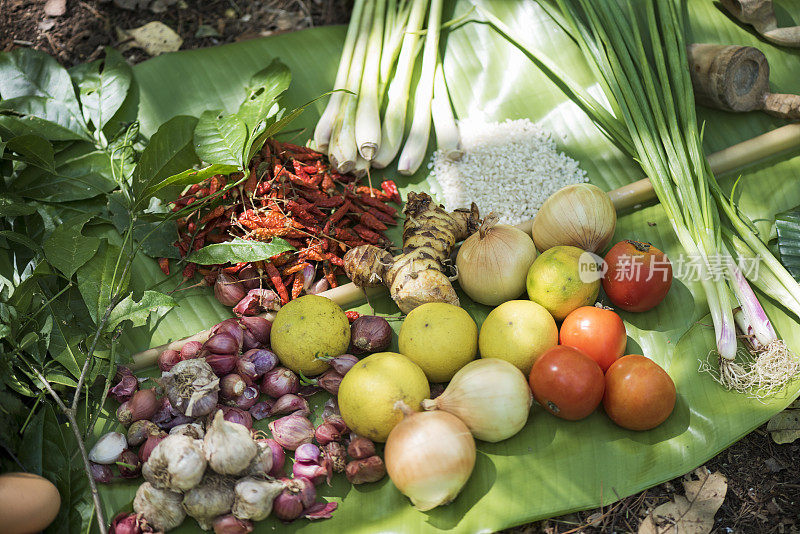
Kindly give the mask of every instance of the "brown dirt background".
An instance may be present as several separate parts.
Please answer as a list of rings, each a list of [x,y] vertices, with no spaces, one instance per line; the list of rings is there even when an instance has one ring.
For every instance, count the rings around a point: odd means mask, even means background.
[[[315,26],[347,23],[353,0],[211,0],[207,1],[181,0],[159,15],[146,9],[128,10],[119,8],[111,2],[67,0],[66,13],[58,18],[44,15],[44,0],[0,0],[0,50],[10,50],[19,46],[33,47],[47,51],[67,67],[102,57],[103,47],[123,45],[115,28],[131,29],[153,21],[161,21],[179,33],[184,40],[183,49],[202,48]],[[800,444],[776,445],[765,428],[761,427],[706,463],[708,470],[720,472],[728,478],[728,490],[723,505],[717,513],[713,533],[769,534],[800,533]],[[509,534],[546,534],[635,532],[643,518],[656,506],[683,492],[681,477],[602,508],[580,512],[529,524],[507,530]],[[123,53],[132,64],[149,58],[142,50],[134,48]],[[218,36],[199,37],[196,32],[201,26],[213,28]]]

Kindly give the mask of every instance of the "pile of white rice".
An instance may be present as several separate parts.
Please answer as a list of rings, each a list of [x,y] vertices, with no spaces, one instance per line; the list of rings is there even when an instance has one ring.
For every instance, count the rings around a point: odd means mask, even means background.
[[[440,186],[439,198],[448,210],[467,208],[475,201],[483,217],[493,211],[498,214],[501,222],[514,225],[533,218],[544,201],[552,194],[566,185],[587,181],[586,173],[579,168],[578,162],[557,151],[556,144],[549,133],[527,119],[487,122],[478,118],[466,118],[458,121],[463,157],[458,161],[451,161],[440,151],[435,152],[428,167]]]

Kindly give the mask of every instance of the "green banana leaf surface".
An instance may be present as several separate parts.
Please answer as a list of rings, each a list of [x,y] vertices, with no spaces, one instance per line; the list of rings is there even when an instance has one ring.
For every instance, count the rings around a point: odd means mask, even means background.
[[[353,487],[339,474],[331,486],[319,486],[320,497],[341,503],[331,519],[313,522],[302,520],[285,525],[272,518],[256,524],[256,532],[489,532],[543,518],[609,503],[692,470],[767,420],[790,403],[800,387],[797,381],[770,399],[758,400],[724,390],[708,374],[697,371],[714,347],[713,329],[700,285],[677,276],[666,299],[650,312],[634,314],[621,312],[629,335],[627,353],[642,353],[665,367],[677,386],[678,398],[674,413],[664,424],[648,432],[627,431],[616,426],[600,410],[582,422],[563,422],[534,405],[527,425],[517,436],[497,444],[478,442],[478,460],[469,482],[453,503],[422,514],[386,478],[377,483]],[[492,120],[531,118],[552,131],[560,149],[580,162],[592,182],[608,191],[643,177],[637,165],[617,151],[576,107],[525,56],[482,23],[465,23],[445,33],[444,69],[457,116],[481,114]],[[300,106],[331,89],[346,28],[325,27],[207,49],[158,56],[135,67],[142,131],[149,136],[165,121],[178,114],[198,116],[206,109],[235,110],[244,95],[245,81],[277,56],[291,68],[293,81],[284,103],[288,108]],[[737,176],[742,175],[737,197],[741,209],[767,233],[776,214],[800,204],[800,159],[796,151],[737,171],[722,179],[728,191]],[[725,14],[716,2],[690,0],[685,10],[690,42],[709,42],[757,46],[768,56],[772,92],[800,93],[798,52],[774,47]],[[578,49],[534,1],[485,1],[479,2],[547,54],[580,84],[599,92]],[[125,333],[119,341],[127,354],[196,333],[231,315],[206,288],[177,294],[180,304],[157,322]],[[781,121],[759,113],[735,114],[699,108],[708,154],[782,125]],[[652,204],[619,217],[615,238],[649,241],[676,259],[682,252],[660,205]],[[800,328],[777,303],[761,299],[778,332],[795,352],[800,351]],[[129,507],[138,483],[123,482],[101,488],[107,518]],[[402,191],[436,190],[424,167],[412,177],[399,177],[393,167],[373,173],[373,179],[395,179]],[[300,130],[282,135],[301,144],[310,136],[325,99],[315,103],[291,126]],[[153,260],[138,260],[131,281],[138,291],[159,282],[163,276]],[[387,296],[353,309],[389,315],[400,313]],[[473,303],[461,293],[462,305],[480,325],[491,308]],[[446,2],[445,18],[468,12],[470,1]],[[116,427],[111,416],[95,428],[98,435]],[[782,4],[789,16],[800,22],[800,7]],[[189,518],[176,532],[193,532],[199,527]],[[327,397],[318,393],[310,402],[318,413]],[[390,235],[400,243],[398,227]],[[398,332],[400,321],[390,322]]]

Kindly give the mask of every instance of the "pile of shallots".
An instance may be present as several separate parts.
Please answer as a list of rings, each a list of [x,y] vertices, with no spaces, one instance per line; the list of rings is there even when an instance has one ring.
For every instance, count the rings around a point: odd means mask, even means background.
[[[135,534],[173,529],[189,515],[203,528],[221,534],[250,533],[253,523],[271,514],[282,521],[329,518],[337,503],[316,502],[316,486],[331,479],[334,472],[344,472],[350,483],[357,484],[379,481],[387,472],[371,441],[350,433],[340,415],[335,397],[342,377],[359,359],[349,353],[327,359],[332,369],[312,380],[279,366],[278,358],[269,348],[270,321],[260,317],[244,317],[226,320],[213,327],[206,342],[187,342],[180,351],[165,350],[157,360],[163,376],[154,379],[139,379],[122,366],[110,394],[121,403],[117,411],[118,421],[127,428],[127,433],[111,432],[101,437],[89,453],[95,480],[106,484],[116,478],[112,469],[116,467],[120,478],[145,478],[134,499],[134,513],[118,515],[112,523],[112,533]],[[358,354],[384,349],[390,342],[391,330],[383,318],[374,317],[354,318],[352,351]],[[322,389],[335,396],[325,404],[319,425],[314,427],[307,397]],[[270,417],[269,434],[253,430],[253,422]],[[290,477],[285,476],[286,451],[295,451]],[[139,388],[149,380],[155,382],[155,388]]]

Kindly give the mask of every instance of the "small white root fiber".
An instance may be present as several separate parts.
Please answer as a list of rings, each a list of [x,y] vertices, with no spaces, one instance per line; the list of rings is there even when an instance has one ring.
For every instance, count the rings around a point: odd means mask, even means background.
[[[774,340],[765,347],[752,355],[745,351],[740,351],[740,356],[744,355],[742,364],[719,357],[719,371],[717,372],[706,362],[701,362],[700,371],[709,372],[713,378],[727,389],[749,394],[752,398],[763,399],[773,394],[794,379],[800,370],[800,359],[788,348],[783,340]]]

